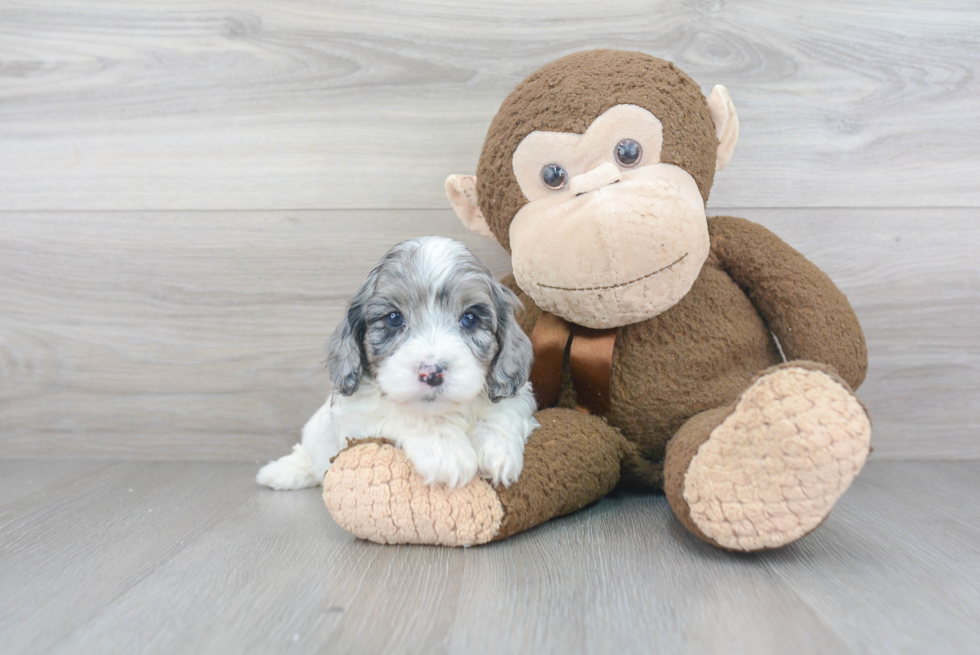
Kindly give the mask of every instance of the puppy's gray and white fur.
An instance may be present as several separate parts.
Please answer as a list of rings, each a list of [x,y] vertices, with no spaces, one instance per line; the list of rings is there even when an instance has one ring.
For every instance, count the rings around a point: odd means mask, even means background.
[[[348,439],[383,436],[402,448],[427,484],[466,485],[477,473],[495,484],[508,486],[517,480],[523,467],[524,443],[538,424],[534,417],[536,405],[528,378],[533,357],[531,343],[514,318],[520,303],[464,245],[443,237],[423,237],[398,244],[385,255],[347,307],[347,313],[328,343],[328,362],[334,392],[303,428],[302,440],[291,453],[262,467],[256,481],[275,489],[295,489],[320,485],[332,458],[346,447]]]

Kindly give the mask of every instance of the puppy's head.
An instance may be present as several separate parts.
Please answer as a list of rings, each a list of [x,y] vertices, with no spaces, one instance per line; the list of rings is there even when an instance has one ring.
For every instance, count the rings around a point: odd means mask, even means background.
[[[335,388],[344,395],[354,394],[365,372],[376,381],[382,392],[397,402],[458,403],[470,401],[485,390],[492,401],[514,396],[528,378],[532,359],[532,346],[513,316],[521,303],[511,291],[498,283],[489,271],[464,245],[444,237],[423,237],[398,244],[385,255],[348,306],[346,315],[328,343],[328,364]]]

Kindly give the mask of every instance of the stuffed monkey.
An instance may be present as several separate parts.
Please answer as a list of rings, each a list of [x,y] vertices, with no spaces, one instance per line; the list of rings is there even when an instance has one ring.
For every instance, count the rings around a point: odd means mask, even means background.
[[[513,274],[503,280],[523,301],[522,325],[534,344],[535,362],[531,375],[539,405],[539,427],[526,446],[524,472],[514,486],[495,488],[480,478],[457,490],[424,486],[400,452],[383,441],[356,445],[340,454],[324,480],[324,500],[336,520],[354,535],[384,543],[475,544],[502,539],[597,501],[617,486],[663,491],[680,522],[698,537],[727,550],[754,551],[785,546],[818,527],[862,468],[870,448],[871,421],[854,392],[864,379],[868,359],[862,330],[846,298],[823,272],[765,228],[741,218],[705,216],[705,206],[715,173],[729,162],[738,134],[738,119],[726,89],[719,84],[706,99],[698,85],[669,62],[635,52],[596,50],[568,55],[532,73],[506,99],[489,128],[475,177],[454,175],[447,180],[448,197],[464,225],[499,242],[512,256]]]

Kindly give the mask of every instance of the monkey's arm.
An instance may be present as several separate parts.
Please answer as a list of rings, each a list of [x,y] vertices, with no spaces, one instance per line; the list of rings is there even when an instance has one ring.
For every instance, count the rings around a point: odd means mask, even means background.
[[[770,231],[745,219],[721,216],[707,218],[712,251],[716,253],[725,271],[743,289],[777,338],[788,360],[803,359],[833,365],[841,376],[855,390],[864,379],[867,369],[867,348],[859,322],[847,299],[825,273]]]

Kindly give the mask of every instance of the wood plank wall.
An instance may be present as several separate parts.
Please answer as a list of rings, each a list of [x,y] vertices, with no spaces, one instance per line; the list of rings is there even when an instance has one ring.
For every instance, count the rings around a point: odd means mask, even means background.
[[[829,272],[852,300],[867,332],[872,368],[861,394],[875,418],[875,458],[979,458],[980,443],[980,8],[975,1],[717,1],[535,2],[381,2],[70,0],[9,0],[0,5],[0,457],[58,456],[237,459],[266,458],[280,454],[326,393],[322,346],[347,300],[377,258],[399,239],[439,233],[466,241],[501,275],[509,268],[502,248],[464,232],[447,207],[441,186],[448,173],[474,171],[485,131],[502,98],[528,73],[558,56],[587,48],[639,49],[674,61],[704,87],[725,83],[740,113],[742,134],[734,159],[716,180],[708,212],[742,215],[768,226]]]

